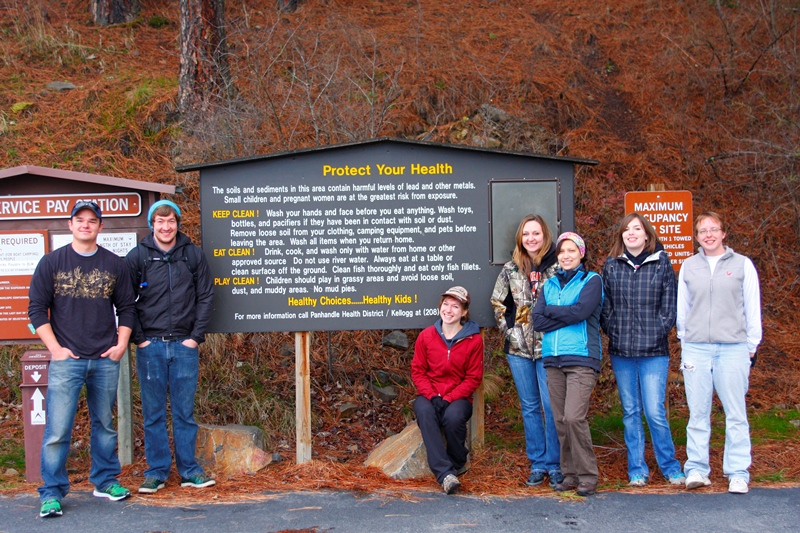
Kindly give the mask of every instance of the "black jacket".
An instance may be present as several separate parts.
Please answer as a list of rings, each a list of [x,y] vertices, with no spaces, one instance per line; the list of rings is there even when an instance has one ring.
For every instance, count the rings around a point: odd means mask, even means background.
[[[141,344],[149,336],[189,337],[202,344],[211,318],[213,299],[213,285],[208,263],[201,249],[184,234],[178,231],[177,242],[167,254],[156,246],[152,233],[141,240],[139,245],[128,253],[126,258],[133,286],[138,298],[136,302],[136,322],[131,339],[135,344]],[[196,264],[196,273],[191,271]],[[141,287],[143,279],[147,284]]]

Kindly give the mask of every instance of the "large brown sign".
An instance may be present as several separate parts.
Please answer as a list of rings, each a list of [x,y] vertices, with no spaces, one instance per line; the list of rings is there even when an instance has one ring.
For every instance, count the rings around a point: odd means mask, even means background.
[[[0,197],[0,220],[69,218],[73,207],[79,200],[90,200],[96,202],[100,207],[104,217],[126,217],[137,216],[141,213],[142,207],[141,196],[137,193],[109,193],[107,194],[77,194],[6,196]]]
[[[483,327],[496,324],[489,299],[502,264],[509,260],[519,219],[532,211],[552,219],[553,231],[573,228],[573,165],[584,161],[468,149],[393,140],[374,141],[208,166],[201,171],[203,243],[214,282],[215,293],[212,332],[353,330],[358,329],[422,329],[437,320],[440,295],[454,284],[466,287],[471,294],[470,317]]]
[[[628,192],[625,196],[625,213],[637,212],[649,220],[654,227],[665,249],[669,254],[674,270],[678,271],[683,261],[694,254],[692,222],[692,196],[690,191],[655,191],[651,192]]]

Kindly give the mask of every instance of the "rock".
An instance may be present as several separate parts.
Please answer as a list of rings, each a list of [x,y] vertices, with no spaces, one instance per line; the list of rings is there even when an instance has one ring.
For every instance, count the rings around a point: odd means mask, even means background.
[[[472,139],[475,146],[492,149],[501,148],[502,144],[499,140],[492,137],[474,135]]]
[[[295,353],[295,348],[293,345],[287,344],[282,344],[280,350],[280,352],[281,356],[286,357],[294,357]]]
[[[372,466],[380,469],[388,476],[394,479],[411,479],[425,477],[433,475],[427,463],[427,455],[418,426],[415,421],[406,427],[402,432],[383,441],[370,453],[365,462],[364,466]]]
[[[379,370],[375,373],[375,377],[378,383],[383,384],[387,384],[391,382],[392,381],[388,373],[383,370]]]
[[[800,420],[790,420],[789,423],[794,427],[800,429]]]
[[[381,340],[383,345],[401,350],[407,350],[409,347],[409,343],[407,335],[400,331],[394,330]]]
[[[272,462],[278,463],[279,462],[283,461],[283,457],[277,452],[274,452],[272,455]]]
[[[339,406],[339,419],[347,419],[352,417],[357,411],[359,406],[357,404],[346,402]]]
[[[486,118],[494,122],[501,123],[510,119],[510,115],[506,112],[489,104],[483,104],[480,109]]]
[[[54,81],[47,84],[45,88],[56,91],[65,91],[75,89],[76,87],[73,83],[67,82]]]
[[[397,398],[398,394],[395,388],[391,385],[381,386],[374,382],[370,382],[371,391],[372,391],[374,395],[383,401],[390,402]]]
[[[388,384],[403,385],[407,384],[407,380],[405,376],[394,372],[389,372],[382,370],[377,370],[374,375],[375,383],[382,386]]]
[[[5,470],[4,475],[8,477],[18,476],[20,474],[19,473],[16,469],[12,468],[7,468],[9,469]]]
[[[197,439],[196,455],[201,466],[216,473],[228,475],[247,474],[253,474],[262,469],[272,462],[272,455],[264,452],[265,438],[262,430],[252,426],[236,425],[218,426],[203,424],[198,424],[199,428]]]

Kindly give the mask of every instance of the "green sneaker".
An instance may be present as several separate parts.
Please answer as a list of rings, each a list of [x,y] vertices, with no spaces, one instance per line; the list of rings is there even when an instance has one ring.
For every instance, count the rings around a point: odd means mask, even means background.
[[[211,478],[201,474],[200,475],[196,475],[189,478],[181,478],[181,487],[205,488],[216,484],[215,480]]]
[[[59,500],[53,499],[47,499],[42,502],[40,510],[39,516],[43,518],[54,517],[58,517],[63,515],[62,507]]]
[[[153,478],[147,477],[141,485],[139,486],[138,491],[140,493],[150,494],[155,493],[159,490],[165,487],[165,483],[157,478]]]
[[[92,494],[96,497],[108,498],[113,501],[116,501],[124,499],[130,496],[131,492],[117,483],[115,483],[101,490],[95,489]]]

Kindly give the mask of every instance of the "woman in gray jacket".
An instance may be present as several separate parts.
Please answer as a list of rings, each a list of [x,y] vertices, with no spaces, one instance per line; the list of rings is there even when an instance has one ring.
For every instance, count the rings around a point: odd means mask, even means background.
[[[723,243],[727,233],[723,218],[713,211],[699,214],[695,223],[695,236],[700,246],[700,252],[686,260],[681,267],[678,288],[677,334],[681,340],[683,373],[690,418],[687,427],[686,489],[693,489],[710,485],[709,443],[710,439],[712,398],[715,391],[721,402],[725,413],[725,445],[723,459],[723,472],[729,482],[728,492],[742,494],[748,492],[751,445],[745,399],[749,384],[749,375],[762,335],[759,280],[757,272],[750,258],[736,253]]]
[[[632,213],[621,219],[611,250],[602,272],[605,298],[600,322],[609,339],[609,352],[623,411],[624,436],[627,452],[629,482],[631,486],[645,486],[649,478],[649,469],[644,458],[645,438],[642,417],[643,410],[650,431],[656,459],[662,474],[672,484],[683,484],[685,480],[680,464],[675,457],[675,450],[665,409],[665,400],[669,363],[668,335],[676,321],[676,279],[671,263],[650,222],[638,213]]]
[[[541,357],[541,333],[534,331],[531,315],[531,311],[536,301],[541,285],[557,271],[557,260],[550,230],[541,215],[529,214],[523,218],[517,229],[512,260],[505,264],[496,282],[491,298],[495,316],[499,329],[505,336],[505,351],[520,400],[526,443],[526,453],[531,463],[531,472],[525,484],[532,486],[540,485],[547,474],[551,487],[564,480],[560,468],[559,441],[551,409],[546,374]]]

